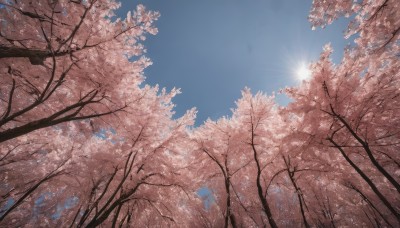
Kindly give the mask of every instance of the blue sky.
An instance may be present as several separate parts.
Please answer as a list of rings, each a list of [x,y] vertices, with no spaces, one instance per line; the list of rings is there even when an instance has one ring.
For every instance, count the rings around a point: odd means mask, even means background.
[[[151,85],[157,84],[170,90],[174,87],[181,88],[182,93],[173,100],[176,105],[176,116],[180,116],[188,109],[195,107],[199,110],[196,122],[197,126],[209,117],[214,120],[222,116],[231,114],[230,108],[236,107],[234,103],[240,96],[240,91],[246,86],[251,88],[253,92],[262,91],[269,94],[287,86],[299,84],[295,71],[302,65],[318,58],[324,44],[330,42],[335,50],[333,57],[334,61],[339,62],[344,48],[350,41],[343,38],[343,33],[347,24],[347,20],[340,20],[324,29],[311,30],[311,26],[307,19],[311,4],[311,0],[254,0],[250,1],[238,0],[145,0],[141,1],[123,0],[121,8],[116,12],[124,18],[128,10],[134,9],[137,4],[141,3],[151,10],[159,11],[161,16],[156,23],[159,33],[155,36],[150,36],[144,43],[147,49],[147,57],[152,59],[153,65],[145,70],[146,82]],[[283,95],[277,95],[278,104],[285,105],[290,101]]]

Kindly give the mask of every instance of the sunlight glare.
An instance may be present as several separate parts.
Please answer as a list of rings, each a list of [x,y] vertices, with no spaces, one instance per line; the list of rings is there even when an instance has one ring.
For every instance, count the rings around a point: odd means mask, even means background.
[[[297,78],[297,79],[301,81],[306,80],[308,80],[309,79],[311,75],[311,71],[309,69],[306,64],[302,63],[304,64],[301,64],[298,68],[296,72]]]

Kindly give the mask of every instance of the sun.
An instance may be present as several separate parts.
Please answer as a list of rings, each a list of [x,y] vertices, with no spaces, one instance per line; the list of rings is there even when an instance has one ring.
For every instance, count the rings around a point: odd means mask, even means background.
[[[302,81],[304,80],[308,80],[311,76],[311,72],[307,65],[305,63],[301,63],[298,67],[296,71],[296,75],[298,80]]]

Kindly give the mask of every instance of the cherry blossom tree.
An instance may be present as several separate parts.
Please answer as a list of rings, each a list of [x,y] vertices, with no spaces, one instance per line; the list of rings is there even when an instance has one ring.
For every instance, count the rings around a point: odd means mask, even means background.
[[[273,227],[277,227],[276,218],[273,214],[277,208],[273,205],[275,194],[268,191],[268,180],[272,180],[275,173],[282,164],[276,162],[278,150],[276,144],[282,133],[278,110],[274,103],[272,98],[259,93],[253,96],[248,88],[242,92],[242,98],[236,102],[237,106],[234,110],[231,118],[225,117],[215,121],[208,120],[204,125],[194,131],[194,139],[198,146],[199,153],[203,155],[201,168],[205,185],[211,188],[216,197],[216,205],[221,208],[221,216],[225,221],[219,226],[265,226],[269,224]]]
[[[195,133],[194,138],[198,147],[198,153],[203,154],[199,172],[203,172],[203,185],[208,186],[216,196],[216,202],[224,219],[223,224],[219,225],[225,227],[238,227],[242,224],[245,217],[252,216],[247,214],[243,216],[238,216],[242,213],[239,205],[243,206],[238,195],[236,188],[238,180],[234,181],[233,177],[251,162],[242,151],[241,133],[235,120],[223,118],[215,122],[208,119]]]
[[[133,89],[126,84],[136,87],[143,79],[141,75],[144,68],[150,64],[149,60],[143,57],[133,62],[129,62],[129,58],[141,56],[144,47],[137,42],[144,38],[145,33],[156,33],[156,29],[150,24],[158,17],[157,13],[145,11],[144,6],[139,6],[133,14],[129,13],[125,20],[113,19],[113,12],[120,4],[113,1],[2,1],[1,16],[2,23],[0,41],[1,53],[1,98],[0,143],[33,131],[68,121],[87,119],[91,118],[94,124],[100,124],[99,117],[122,111],[133,102],[125,96],[126,92]]]
[[[327,45],[319,61],[312,66],[313,72],[313,78],[299,87],[287,90],[295,100],[289,107],[288,112],[299,115],[304,125],[300,130],[313,137],[315,141],[327,147],[334,147],[348,164],[365,182],[395,218],[399,218],[398,210],[395,205],[399,199],[398,182],[394,176],[397,169],[395,150],[398,146],[398,130],[391,126],[397,126],[399,122],[397,110],[393,108],[397,103],[398,83],[399,73],[388,75],[387,70],[393,70],[398,68],[398,63],[387,62],[384,67],[374,72],[369,71],[361,77],[361,72],[356,69],[348,67],[350,59],[345,58],[341,65],[335,67],[329,59],[331,49]],[[387,182],[378,182],[382,177],[386,178]]]
[[[398,116],[399,72],[398,50],[399,18],[398,13],[399,3],[395,1],[314,1],[310,16],[310,20],[314,26],[324,26],[341,16],[355,15],[346,32],[346,37],[356,34],[355,45],[346,49],[341,63],[337,65],[333,64],[329,57],[332,51],[329,45],[325,47],[320,59],[311,66],[312,78],[308,81],[295,88],[286,89],[288,93],[294,100],[287,109],[288,115],[297,116],[301,122],[301,128],[296,128],[326,150],[326,153],[338,152],[342,157],[342,161],[335,159],[338,163],[338,172],[352,174],[351,176],[336,177],[339,184],[336,188],[348,187],[357,198],[361,197],[360,203],[366,203],[368,211],[358,214],[358,220],[362,222],[362,217],[367,218],[374,223],[397,226],[400,220],[398,207],[399,197],[398,157],[396,152],[399,144],[398,126],[399,122]],[[351,167],[352,171],[344,171]]]
[[[313,28],[320,26],[324,27],[340,17],[346,17],[355,16],[351,21],[345,34],[347,38],[355,34],[360,35],[355,40],[356,45],[362,48],[363,55],[369,55],[378,52],[378,55],[384,54],[385,52],[394,53],[398,52],[398,45],[395,41],[399,39],[400,29],[400,22],[398,19],[398,11],[400,8],[400,3],[395,0],[380,0],[376,1],[366,0],[355,1],[347,0],[342,1],[328,0],[313,0],[313,2],[309,17],[310,22],[313,24]]]
[[[149,102],[155,102],[159,108],[145,109],[152,103],[141,102],[142,107],[138,108],[144,119],[136,117],[130,120],[132,128],[130,130],[131,138],[125,138],[121,145],[110,145],[112,147],[99,148],[89,144],[87,148],[88,160],[84,164],[83,170],[92,170],[94,171],[80,176],[79,185],[88,186],[82,191],[78,186],[76,195],[81,199],[79,208],[75,212],[75,216],[69,222],[78,226],[97,226],[101,224],[116,225],[130,224],[130,222],[148,223],[152,226],[162,224],[166,225],[179,224],[179,216],[177,216],[176,206],[181,199],[186,183],[183,182],[184,178],[180,177],[179,166],[183,163],[178,163],[180,155],[182,156],[179,142],[185,141],[186,135],[186,126],[193,124],[193,112],[190,112],[185,116],[175,121],[171,121],[172,114],[166,115],[168,110],[163,107],[165,103],[151,98]],[[103,166],[98,169],[92,169],[101,162]],[[150,98],[156,97],[154,93]],[[112,142],[105,143],[112,144]]]
[[[288,89],[288,94],[294,98],[294,102],[289,106],[288,112],[299,115],[304,125],[301,131],[313,137],[316,142],[336,149],[364,182],[375,196],[365,195],[353,184],[345,184],[364,198],[366,202],[376,197],[387,209],[392,214],[379,213],[380,220],[389,225],[400,221],[398,207],[400,189],[398,174],[399,167],[397,153],[399,141],[398,128],[399,121],[398,105],[399,82],[398,44],[398,15],[393,10],[399,9],[399,4],[395,1],[390,1],[334,2],[329,3],[314,1],[310,17],[311,22],[318,26],[323,25],[344,14],[356,13],[356,17],[349,26],[348,35],[358,33],[359,37],[355,39],[356,46],[346,49],[342,61],[339,65],[334,65],[329,58],[332,51],[330,47],[326,46],[318,62],[311,66],[313,73],[312,79],[296,88]],[[379,181],[383,177],[385,181]]]
[[[250,153],[252,156],[255,168],[252,172],[252,178],[255,178],[255,186],[253,185],[254,189],[257,193],[258,198],[262,206],[262,210],[266,215],[268,222],[271,227],[277,227],[277,224],[273,216],[271,206],[267,199],[268,189],[266,183],[265,183],[267,179],[271,178],[274,168],[268,167],[275,159],[274,153],[276,150],[273,139],[279,137],[280,133],[279,129],[280,125],[280,121],[279,116],[275,114],[277,111],[272,97],[268,97],[260,93],[258,93],[253,97],[249,89],[245,89],[242,94],[242,98],[237,103],[238,107],[233,114],[234,118],[238,118],[243,125],[245,137],[244,142],[248,145]]]
[[[130,112],[125,114],[131,118],[120,118],[120,122],[115,122],[115,126],[118,132],[109,131],[102,135],[98,133],[88,136],[81,134],[71,138],[59,129],[54,130],[61,139],[52,144],[57,152],[53,152],[47,147],[48,152],[39,153],[46,159],[41,161],[36,157],[26,162],[19,160],[13,164],[8,164],[10,174],[6,173],[8,188],[12,194],[8,193],[16,202],[3,214],[2,223],[11,226],[31,224],[43,224],[81,227],[103,225],[128,225],[134,221],[151,225],[171,224],[183,226],[190,220],[180,220],[186,213],[184,206],[191,193],[186,192],[188,181],[184,178],[185,174],[182,170],[186,154],[182,153],[187,137],[187,126],[193,124],[194,110],[190,111],[184,116],[176,120],[172,120],[172,108],[171,99],[177,91],[167,93],[163,91],[159,94],[158,88],[145,87],[142,98]],[[27,170],[39,163],[45,173],[40,176],[41,172],[32,172],[40,186],[33,185]],[[33,186],[21,193],[17,191],[26,187],[16,185],[21,182],[15,175],[24,175],[28,186]],[[68,157],[57,164],[53,153]],[[38,143],[36,132],[43,133],[41,129],[30,134],[34,137],[34,142]],[[60,206],[61,202],[76,201],[73,205]],[[25,201],[29,199],[30,203],[23,202],[16,197],[26,192],[23,196]],[[39,208],[37,198],[45,197]],[[51,161],[55,164],[47,165],[47,160]],[[181,205],[182,209],[177,210],[177,205]],[[23,149],[20,153],[28,153]],[[10,153],[10,161],[14,154]],[[71,131],[71,127],[66,130]]]

